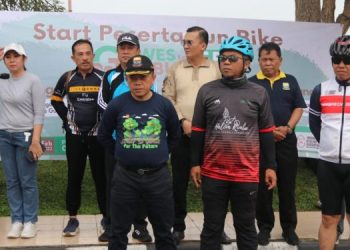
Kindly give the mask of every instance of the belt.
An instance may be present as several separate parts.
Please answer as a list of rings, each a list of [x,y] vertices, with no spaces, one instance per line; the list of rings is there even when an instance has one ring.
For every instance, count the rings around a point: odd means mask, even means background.
[[[137,173],[137,174],[142,176],[143,175],[150,174],[158,171],[164,167],[165,166],[159,166],[161,167],[151,168],[142,168],[136,169],[121,167],[128,171],[135,173]]]

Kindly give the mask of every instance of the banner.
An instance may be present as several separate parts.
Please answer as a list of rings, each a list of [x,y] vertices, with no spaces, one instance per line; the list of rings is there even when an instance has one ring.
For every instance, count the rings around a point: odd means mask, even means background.
[[[211,59],[217,60],[219,45],[224,39],[233,35],[238,35],[249,39],[254,46],[256,58],[258,48],[265,42],[275,42],[281,46],[283,61],[282,68],[286,73],[294,75],[298,80],[305,99],[308,104],[312,89],[317,84],[329,78],[334,77],[329,54],[329,46],[334,39],[341,34],[341,26],[337,24],[329,24],[257,20],[222,18],[184,17],[140,15],[64,13],[20,12],[2,12],[0,18],[0,47],[12,42],[17,42],[23,45],[28,55],[27,68],[30,72],[38,75],[46,87],[46,116],[43,133],[43,139],[47,149],[44,159],[65,159],[65,142],[61,121],[50,104],[50,97],[58,79],[63,73],[76,67],[71,58],[71,46],[75,40],[82,38],[91,40],[94,47],[95,56],[94,63],[96,67],[105,71],[114,67],[118,64],[116,53],[116,42],[120,34],[124,32],[131,32],[139,37],[141,45],[141,53],[149,57],[155,65],[156,79],[157,88],[160,92],[163,80],[170,65],[185,55],[181,43],[187,28],[195,25],[203,27],[209,32],[209,45],[206,51],[206,56]],[[306,109],[297,129],[299,156],[306,157],[317,157],[317,143],[311,134],[308,125],[308,113]],[[256,59],[252,63],[252,71],[249,76],[260,70]],[[2,62],[0,68],[0,73],[8,71]]]

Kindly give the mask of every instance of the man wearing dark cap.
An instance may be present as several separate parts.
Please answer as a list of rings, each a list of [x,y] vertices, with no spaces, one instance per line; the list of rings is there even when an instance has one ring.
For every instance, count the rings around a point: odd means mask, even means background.
[[[180,138],[180,131],[177,114],[171,102],[151,90],[155,77],[153,65],[149,58],[139,55],[133,57],[128,61],[125,73],[130,90],[110,102],[104,113],[98,132],[98,139],[105,148],[118,159],[112,180],[111,201],[111,220],[112,224],[108,248],[114,250],[127,249],[128,238],[127,236],[141,200],[144,200],[147,210],[149,220],[153,227],[155,238],[155,245],[157,250],[171,250],[176,248],[171,232],[174,216],[174,211],[171,176],[167,167],[168,155]],[[112,135],[116,135],[115,140]]]
[[[132,57],[140,53],[140,46],[138,37],[130,33],[122,33],[117,40],[117,53],[120,64],[115,68],[110,70],[105,73],[102,82],[98,97],[98,104],[102,112],[106,109],[108,104],[111,100],[124,93],[129,91],[129,87],[126,81],[124,74],[128,60]],[[107,187],[107,214],[105,222],[105,232],[99,236],[99,241],[104,242],[108,241],[108,236],[110,228],[110,198],[110,184],[113,173],[115,162],[114,156],[109,151],[105,151],[105,156]],[[152,239],[147,229],[146,215],[146,211],[141,201],[138,213],[134,221],[134,230],[132,237],[142,242],[151,242]]]

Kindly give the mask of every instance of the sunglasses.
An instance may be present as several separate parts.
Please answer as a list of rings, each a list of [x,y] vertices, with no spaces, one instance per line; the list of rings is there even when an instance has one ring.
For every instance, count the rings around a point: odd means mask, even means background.
[[[218,59],[221,62],[225,62],[227,60],[231,63],[237,62],[239,59],[244,60],[242,59],[244,58],[233,55],[228,56],[220,55],[219,54]]]
[[[350,57],[332,57],[332,63],[335,64],[340,64],[342,62],[346,65],[350,65]]]
[[[188,46],[192,46],[193,45],[193,41],[191,40],[183,40],[182,43],[183,46],[188,45]]]

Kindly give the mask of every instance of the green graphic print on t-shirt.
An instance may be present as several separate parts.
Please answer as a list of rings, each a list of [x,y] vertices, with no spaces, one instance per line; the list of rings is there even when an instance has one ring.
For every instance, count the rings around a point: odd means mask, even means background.
[[[159,136],[161,132],[162,126],[159,119],[158,120],[158,115],[153,115],[149,116],[148,114],[143,114],[140,116],[136,115],[132,117],[129,115],[122,116],[124,120],[123,125],[123,134],[124,138],[123,138],[121,143],[124,148],[129,149],[157,149],[160,143],[160,136]]]

